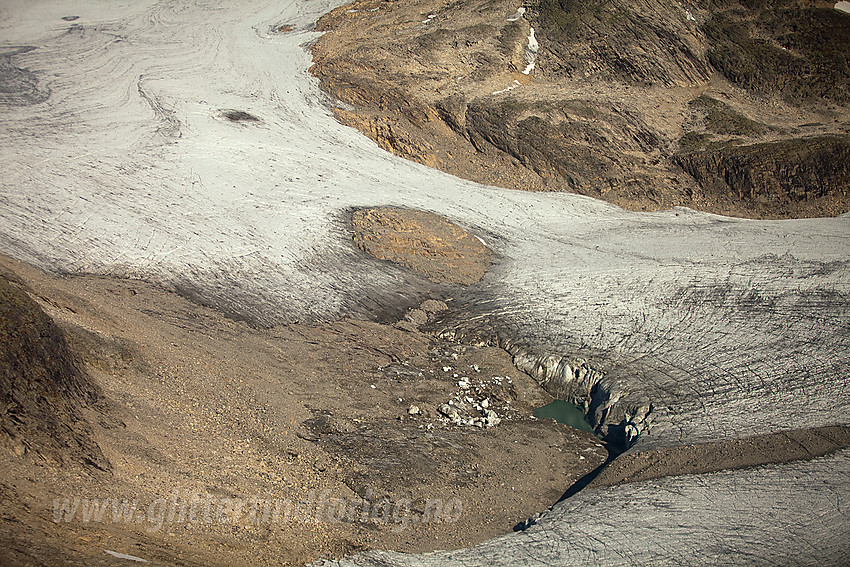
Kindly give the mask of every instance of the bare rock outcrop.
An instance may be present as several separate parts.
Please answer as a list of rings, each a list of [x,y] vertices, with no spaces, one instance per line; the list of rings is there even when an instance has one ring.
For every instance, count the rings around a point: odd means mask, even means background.
[[[378,259],[391,261],[421,273],[433,281],[468,285],[480,281],[490,264],[490,253],[486,246],[475,236],[442,216],[425,211],[392,207],[378,207],[355,211],[352,215],[352,227],[354,231],[354,241],[357,247]]]
[[[327,32],[314,47],[314,72],[324,89],[345,104],[334,110],[339,120],[362,131],[387,151],[474,181],[527,190],[568,191],[600,198],[632,210],[654,210],[680,205],[728,215],[761,218],[785,218],[836,215],[850,210],[846,189],[850,180],[842,167],[821,166],[842,152],[834,139],[850,132],[850,70],[845,55],[850,47],[849,16],[824,3],[781,1],[756,5],[735,0],[665,3],[652,0],[640,3],[545,0],[518,5],[504,1],[445,5],[429,0],[403,2],[360,0],[335,10],[320,20],[318,28]],[[785,163],[802,164],[815,159],[805,174]]]
[[[727,143],[697,151],[677,155],[674,161],[699,182],[705,200],[719,202],[727,199],[731,208],[736,200],[747,202],[764,216],[792,216],[795,209],[803,206],[818,216],[834,216],[845,212],[850,201],[850,136],[822,136],[742,145]]]
[[[2,405],[0,416],[0,443],[20,457],[31,454],[61,463],[69,461],[93,466],[107,471],[111,466],[92,437],[91,427],[82,414],[82,407],[94,405],[101,397],[100,391],[78,367],[67,345],[64,335],[49,316],[21,289],[0,275],[0,401]]]

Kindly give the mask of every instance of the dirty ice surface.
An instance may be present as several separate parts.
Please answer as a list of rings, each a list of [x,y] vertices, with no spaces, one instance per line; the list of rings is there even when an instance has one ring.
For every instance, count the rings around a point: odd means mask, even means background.
[[[0,98],[0,250],[54,271],[110,274],[154,280],[230,312],[263,323],[330,318],[420,299],[427,286],[402,270],[365,258],[351,246],[345,215],[353,206],[398,205],[438,212],[476,232],[494,250],[496,263],[481,283],[462,297],[474,317],[502,322],[501,332],[543,354],[590,352],[604,368],[610,401],[625,407],[651,403],[657,417],[632,450],[846,422],[850,403],[850,307],[850,217],[791,221],[736,220],[682,209],[648,214],[633,213],[587,198],[564,194],[532,194],[476,185],[391,156],[358,133],[335,122],[307,69],[311,59],[304,45],[317,37],[310,26],[335,0],[243,0],[211,4],[194,1],[19,1],[0,3],[0,54],[4,88]],[[531,530],[494,541],[504,562],[621,564],[631,549],[643,549],[660,563],[682,560],[674,544],[683,514],[687,514],[688,549],[719,564],[820,542],[822,563],[838,562],[835,539],[824,530],[826,520],[846,536],[848,521],[847,451],[823,461],[677,479],[672,490],[662,483],[643,484],[636,506],[626,507],[631,488],[601,489],[569,500],[570,517],[601,522],[611,514],[624,514],[610,539],[574,539],[558,507],[535,527],[547,533],[545,546]],[[755,525],[739,559],[715,538],[718,516],[733,527],[744,509]],[[763,492],[739,490],[733,499],[711,498],[730,485],[762,484]],[[231,120],[231,111],[247,112],[257,120]],[[661,534],[650,546],[647,525]],[[811,475],[817,482],[794,483]]]

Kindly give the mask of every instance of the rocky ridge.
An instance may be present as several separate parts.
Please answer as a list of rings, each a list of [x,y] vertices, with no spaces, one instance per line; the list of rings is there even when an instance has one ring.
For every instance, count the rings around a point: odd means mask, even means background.
[[[314,72],[323,88],[343,103],[334,110],[339,120],[358,129],[392,153],[476,181],[519,189],[569,191],[600,198],[632,210],[653,210],[680,205],[729,215],[763,218],[833,216],[850,210],[850,177],[846,157],[850,147],[848,101],[850,70],[843,54],[850,48],[850,16],[825,3],[781,1],[757,4],[732,0],[670,3],[578,2],[543,0],[522,5],[501,0],[447,4],[430,0],[402,1],[359,0],[335,10],[320,20],[317,29],[326,32],[313,47]]]
[[[80,367],[76,358],[69,348],[64,334],[53,321],[27,293],[25,284],[10,274],[0,274],[0,404],[0,445],[18,457],[61,464],[81,464],[107,471],[112,467],[94,440],[91,426],[83,413],[87,408],[96,406],[104,399],[101,390]]]

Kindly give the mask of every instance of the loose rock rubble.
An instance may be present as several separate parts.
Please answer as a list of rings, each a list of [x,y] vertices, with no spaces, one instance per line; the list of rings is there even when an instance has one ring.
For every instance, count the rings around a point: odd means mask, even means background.
[[[434,320],[438,314],[448,310],[448,306],[445,302],[433,299],[428,299],[421,304],[418,308],[412,308],[407,312],[402,320],[396,323],[396,328],[413,332],[418,330],[427,323]]]
[[[453,384],[452,392],[444,402],[435,404],[433,399],[398,400],[406,406],[406,415],[398,418],[421,421],[418,428],[430,430],[437,426],[449,426],[483,428],[490,428],[500,425],[504,420],[535,419],[528,411],[521,411],[515,407],[519,394],[512,377],[505,375],[496,375],[493,368],[482,370],[481,365],[473,362],[468,358],[476,347],[442,342],[431,351],[431,367],[415,367],[404,361],[378,369],[388,378],[394,380],[421,380],[426,377]],[[411,308],[394,327],[415,333],[449,309],[445,302],[428,298],[416,308]]]
[[[508,377],[495,376],[486,380],[478,378],[471,378],[454,373],[452,377],[459,377],[457,384],[458,389],[447,403],[441,404],[438,408],[442,422],[460,426],[493,427],[500,424],[503,418],[510,419],[511,415],[516,413],[510,405],[512,399],[516,399],[516,390],[512,388],[512,379]],[[503,412],[501,417],[494,407],[498,407]],[[446,367],[448,372],[452,371],[451,367]],[[475,370],[474,364],[471,369]]]

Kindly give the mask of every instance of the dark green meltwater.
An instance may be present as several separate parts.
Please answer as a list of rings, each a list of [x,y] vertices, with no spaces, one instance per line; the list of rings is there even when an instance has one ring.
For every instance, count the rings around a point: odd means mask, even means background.
[[[586,420],[583,409],[578,405],[567,402],[563,400],[556,399],[552,402],[533,411],[536,418],[552,418],[559,422],[574,428],[593,433],[591,426]]]

